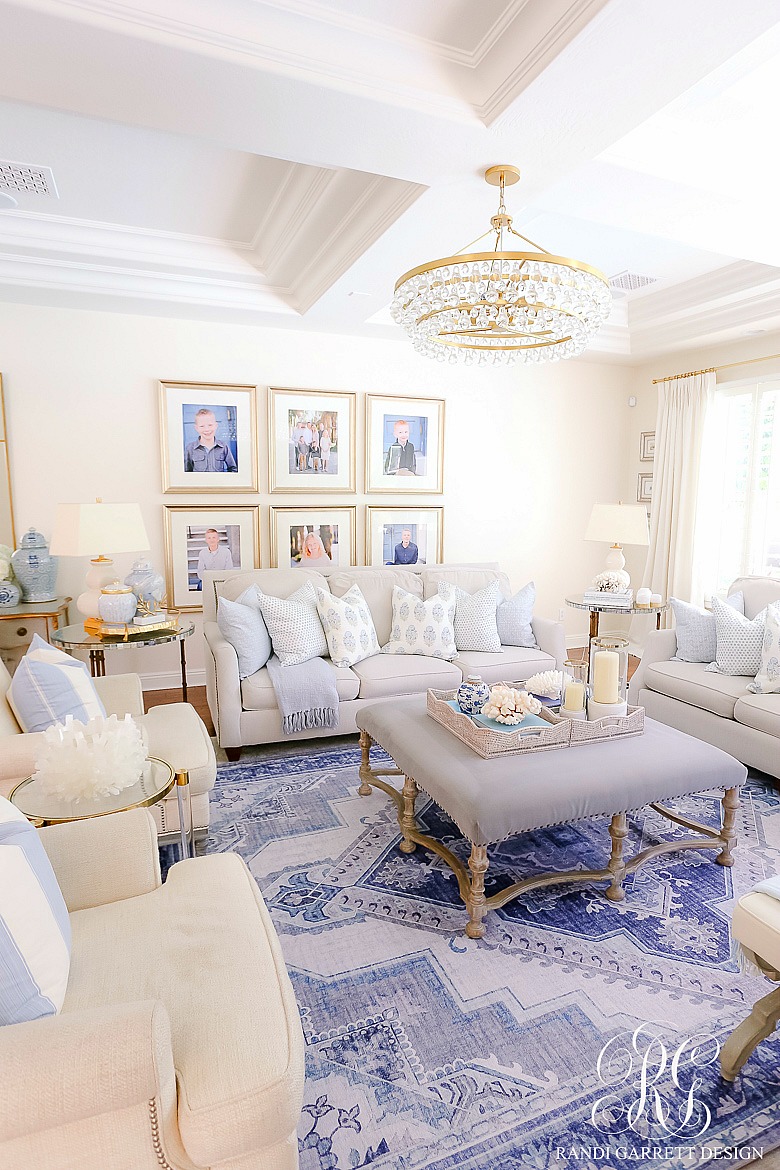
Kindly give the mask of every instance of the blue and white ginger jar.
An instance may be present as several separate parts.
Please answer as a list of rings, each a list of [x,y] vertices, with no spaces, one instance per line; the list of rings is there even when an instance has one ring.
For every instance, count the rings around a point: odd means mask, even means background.
[[[147,603],[151,609],[158,608],[165,595],[165,581],[161,574],[154,569],[149,559],[141,558],[134,562],[132,569],[124,581],[125,585],[130,587],[137,598]]]
[[[488,702],[490,694],[490,688],[478,674],[470,674],[457,690],[457,701],[461,711],[466,714],[471,715],[480,714],[484,705]]]
[[[11,558],[13,572],[22,592],[23,602],[42,602],[56,599],[57,558],[50,556],[45,539],[42,534],[31,527],[20,541],[20,545]]]

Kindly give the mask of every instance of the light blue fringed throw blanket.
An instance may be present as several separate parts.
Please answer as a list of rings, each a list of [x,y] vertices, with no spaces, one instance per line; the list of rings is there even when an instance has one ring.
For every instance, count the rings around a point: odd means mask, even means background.
[[[318,657],[299,664],[282,666],[277,656],[273,655],[267,662],[268,672],[282,717],[284,734],[289,735],[312,728],[332,728],[338,725],[338,697],[335,672],[329,662]]]

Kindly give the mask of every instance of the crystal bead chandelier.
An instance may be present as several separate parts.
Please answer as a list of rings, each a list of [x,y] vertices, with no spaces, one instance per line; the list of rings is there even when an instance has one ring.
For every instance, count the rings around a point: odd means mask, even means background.
[[[611,294],[607,278],[597,269],[575,260],[551,254],[515,230],[504,203],[504,188],[519,181],[519,170],[507,165],[490,167],[485,173],[486,182],[500,188],[500,203],[489,230],[466,248],[471,249],[493,232],[495,236],[493,251],[466,251],[416,267],[397,280],[391,311],[394,321],[405,328],[419,353],[439,360],[483,365],[549,361],[574,357],[582,353],[611,312]],[[516,236],[536,251],[504,251],[504,232]]]

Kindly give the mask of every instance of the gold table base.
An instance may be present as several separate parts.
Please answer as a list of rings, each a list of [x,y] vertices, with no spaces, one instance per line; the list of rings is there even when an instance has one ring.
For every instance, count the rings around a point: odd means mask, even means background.
[[[464,932],[469,938],[479,939],[485,934],[484,916],[490,910],[501,908],[521,893],[536,888],[567,883],[597,880],[610,880],[604,896],[617,903],[625,898],[623,879],[655,856],[693,848],[719,848],[716,863],[727,867],[734,864],[733,851],[736,846],[735,820],[739,802],[738,788],[727,789],[722,797],[723,817],[721,830],[715,830],[698,822],[684,818],[656,802],[648,806],[674,823],[702,835],[679,841],[663,842],[646,848],[627,860],[623,855],[623,844],[628,833],[626,812],[617,813],[612,816],[609,828],[612,843],[611,856],[605,868],[596,870],[568,870],[541,874],[518,881],[496,894],[485,897],[485,875],[489,867],[488,846],[472,843],[467,866],[445,845],[420,831],[415,814],[415,803],[419,790],[414,779],[397,768],[371,767],[370,748],[374,740],[366,731],[360,731],[362,760],[359,771],[361,782],[357,793],[362,796],[370,795],[373,787],[380,788],[395,802],[402,836],[399,848],[404,853],[414,852],[418,844],[431,850],[444,860],[456,877],[460,894],[469,916]],[[404,776],[401,792],[384,780],[383,776]]]

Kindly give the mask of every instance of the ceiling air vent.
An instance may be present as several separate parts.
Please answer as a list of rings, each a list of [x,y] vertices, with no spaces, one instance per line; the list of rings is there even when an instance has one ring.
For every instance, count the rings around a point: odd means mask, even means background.
[[[634,273],[625,270],[609,278],[609,286],[614,290],[621,290],[627,293],[639,290],[657,281],[657,278],[647,276]]]
[[[58,192],[52,171],[49,167],[41,166],[36,166],[15,162],[0,160],[0,190],[14,194],[32,194],[54,198],[59,198]]]

